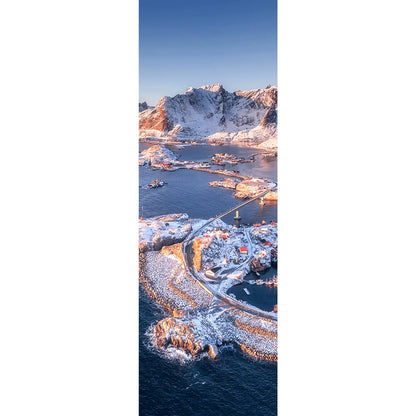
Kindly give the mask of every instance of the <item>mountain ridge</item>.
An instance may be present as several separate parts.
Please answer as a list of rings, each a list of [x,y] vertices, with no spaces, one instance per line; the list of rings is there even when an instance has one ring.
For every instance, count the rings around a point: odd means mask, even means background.
[[[144,103],[139,103],[139,138],[160,138],[182,140],[189,139],[211,141],[247,141],[253,144],[260,144],[266,141],[272,142],[275,135],[277,144],[277,87],[269,85],[264,89],[240,90],[230,93],[220,84],[209,84],[198,88],[190,87],[183,93],[171,97],[165,96],[160,99],[154,108],[149,107]]]

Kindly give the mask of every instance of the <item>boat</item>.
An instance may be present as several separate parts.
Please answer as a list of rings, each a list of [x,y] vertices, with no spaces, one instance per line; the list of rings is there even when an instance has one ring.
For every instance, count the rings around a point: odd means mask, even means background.
[[[147,186],[146,188],[149,189],[153,189],[164,186],[167,183],[161,180],[156,179],[155,181],[148,185]]]
[[[205,274],[207,277],[211,278],[215,278],[217,277],[215,273],[212,269],[210,269],[206,271]]]
[[[250,293],[247,288],[243,288],[244,292],[248,295],[250,295]]]

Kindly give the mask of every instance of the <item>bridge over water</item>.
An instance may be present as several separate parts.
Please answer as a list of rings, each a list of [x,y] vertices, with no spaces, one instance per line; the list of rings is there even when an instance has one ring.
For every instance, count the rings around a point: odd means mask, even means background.
[[[278,185],[275,185],[230,209],[218,215],[204,224],[198,229],[191,233],[183,243],[182,250],[185,262],[185,266],[188,273],[206,290],[215,296],[224,306],[228,304],[228,307],[236,307],[257,316],[277,321],[277,314],[260,310],[254,306],[245,304],[235,299],[233,299],[225,293],[218,293],[212,284],[208,283],[206,279],[193,272],[193,265],[191,259],[192,253],[192,248],[189,243],[194,239],[199,232],[213,222],[246,205],[264,196],[269,192],[275,189]]]
[[[266,190],[261,192],[253,197],[226,211],[218,215],[214,218],[210,220],[203,225],[198,229],[192,232],[185,241],[185,243],[187,243],[191,240],[203,229],[209,225],[213,222],[229,214],[234,211],[239,209],[244,206],[264,196],[271,191],[272,191],[277,188],[274,186]]]

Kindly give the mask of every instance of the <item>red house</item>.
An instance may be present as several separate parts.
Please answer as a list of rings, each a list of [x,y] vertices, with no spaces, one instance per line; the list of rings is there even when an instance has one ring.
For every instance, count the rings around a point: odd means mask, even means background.
[[[240,253],[247,254],[247,247],[243,246],[245,247],[240,247]]]

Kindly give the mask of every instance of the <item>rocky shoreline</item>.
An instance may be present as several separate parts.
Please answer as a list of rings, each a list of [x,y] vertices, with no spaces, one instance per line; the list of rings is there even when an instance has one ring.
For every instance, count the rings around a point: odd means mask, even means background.
[[[173,215],[168,215],[156,217],[149,219],[139,219],[139,248],[140,252],[153,251],[158,251],[162,249],[162,247],[171,245],[182,241],[189,235],[192,230],[192,226],[188,219],[188,214],[171,214]]]

